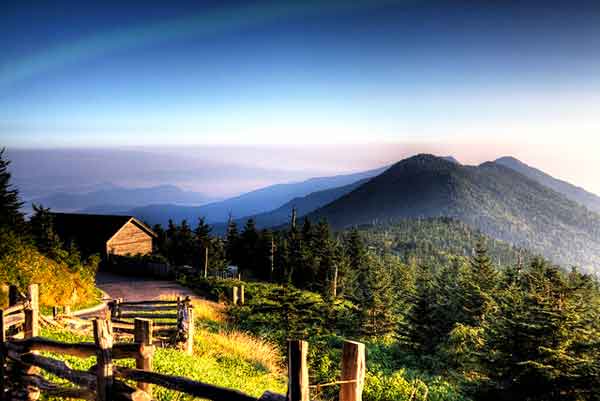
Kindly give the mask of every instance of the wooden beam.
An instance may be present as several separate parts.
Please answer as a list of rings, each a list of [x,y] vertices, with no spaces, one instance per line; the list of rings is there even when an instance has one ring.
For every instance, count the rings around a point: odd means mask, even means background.
[[[112,357],[113,340],[111,322],[106,320],[95,319],[93,322],[95,344],[98,348],[97,353],[97,401],[112,401],[113,370]]]
[[[143,352],[144,348],[149,347],[153,349],[153,321],[146,319],[135,319],[135,328],[134,341],[140,345],[141,352],[136,358],[136,368],[146,371],[152,371],[153,368],[152,363],[152,353],[148,354]],[[152,394],[151,384],[144,382],[138,382],[138,388],[143,391],[145,391],[151,398]]]
[[[239,290],[237,286],[233,286],[230,290],[231,296],[231,302],[233,305],[237,305],[238,304]]]
[[[28,306],[24,311],[25,316],[24,331],[24,338],[26,339],[38,336],[39,334],[39,286],[36,284],[31,284],[28,288],[28,292],[27,297],[29,302]],[[28,400],[37,400],[40,395],[40,389],[33,384],[28,384],[25,390]],[[25,375],[37,375],[39,372],[39,368],[34,366],[29,366],[24,370]],[[33,351],[34,354],[37,351]]]
[[[62,398],[82,399],[89,401],[94,401],[96,398],[94,391],[86,388],[62,387],[54,383],[50,382],[39,376],[35,375],[31,375],[20,378],[24,384],[34,386],[43,391],[44,395],[53,397]]]
[[[96,388],[96,378],[94,375],[87,372],[73,370],[64,362],[34,354],[26,354],[22,356],[9,350],[8,355],[10,359],[22,364],[34,365],[43,369],[48,372],[53,374],[58,377],[69,381],[75,384],[83,387],[92,388]]]
[[[186,328],[187,327],[186,339],[185,350],[188,355],[193,355],[194,334],[195,332],[194,312],[193,309],[189,303],[186,303],[187,312],[186,316],[187,322]]]
[[[163,314],[141,313],[137,313],[131,312],[129,313],[121,313],[120,316],[123,319],[147,318],[150,319],[177,319],[177,314],[173,313],[174,314]]]
[[[169,389],[185,393],[200,398],[216,401],[257,401],[256,398],[238,391],[211,385],[181,377],[171,376],[155,372],[148,372],[137,369],[132,369],[119,366],[114,366],[115,376],[120,378],[151,383]]]
[[[296,340],[288,340],[288,401],[309,401],[309,382],[307,358],[308,352],[308,344],[306,341]]]
[[[0,310],[0,401],[4,401],[7,399],[6,396],[6,353],[7,351],[5,346],[6,344],[6,336],[5,317],[4,310]]]
[[[366,365],[365,354],[365,345],[359,342],[347,341],[343,344],[342,361],[341,381],[348,381],[349,383],[341,384],[339,396],[339,401],[362,401],[362,394],[364,385]]]
[[[126,306],[151,305],[169,305],[176,306],[178,301],[174,300],[171,301],[167,300],[145,300],[143,301],[129,301],[125,302],[121,301],[119,305]]]

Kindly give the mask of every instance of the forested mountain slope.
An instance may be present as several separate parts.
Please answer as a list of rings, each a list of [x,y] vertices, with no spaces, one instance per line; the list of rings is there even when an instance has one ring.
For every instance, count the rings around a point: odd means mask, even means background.
[[[503,157],[496,160],[495,163],[501,164],[514,170],[541,184],[550,188],[564,195],[568,198],[583,205],[596,212],[600,212],[600,197],[581,188],[562,180],[557,179],[512,157]]]
[[[388,223],[358,226],[358,229],[366,244],[373,249],[384,254],[389,253],[399,256],[403,262],[408,264],[414,261],[420,264],[432,265],[447,265],[457,256],[470,258],[475,255],[475,250],[479,241],[484,238],[488,254],[498,267],[505,267],[528,263],[535,255],[524,249],[520,249],[506,242],[489,238],[479,231],[460,221],[450,218],[442,217],[440,218],[430,218],[398,219]]]
[[[588,269],[600,268],[600,216],[546,187],[507,167],[491,162],[476,166],[462,166],[431,155],[419,155],[400,162],[355,190],[326,206],[308,215],[311,220],[325,218],[336,228],[368,223],[383,222],[398,218],[431,217],[443,216],[456,218],[491,236],[531,250],[563,265],[575,264]]]

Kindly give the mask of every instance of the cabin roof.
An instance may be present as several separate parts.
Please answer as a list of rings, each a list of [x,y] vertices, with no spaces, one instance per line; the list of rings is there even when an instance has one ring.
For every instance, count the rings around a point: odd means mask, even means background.
[[[54,230],[63,241],[69,241],[74,240],[76,244],[84,254],[88,254],[102,252],[105,248],[107,243],[122,227],[131,222],[152,237],[156,237],[156,234],[144,223],[132,216],[106,215],[66,213],[52,213],[53,219]]]

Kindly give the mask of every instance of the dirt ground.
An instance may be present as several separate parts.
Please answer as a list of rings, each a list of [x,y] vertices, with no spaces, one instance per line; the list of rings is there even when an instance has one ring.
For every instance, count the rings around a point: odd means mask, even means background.
[[[133,301],[150,300],[190,296],[194,301],[199,299],[192,291],[180,285],[174,281],[121,276],[105,272],[98,272],[96,279],[97,285],[100,289],[107,293],[111,299],[118,298],[122,298],[126,301]]]

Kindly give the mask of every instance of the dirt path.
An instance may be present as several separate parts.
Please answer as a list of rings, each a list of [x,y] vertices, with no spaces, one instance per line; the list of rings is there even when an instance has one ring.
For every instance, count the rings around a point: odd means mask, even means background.
[[[174,281],[145,278],[121,276],[105,272],[98,272],[96,279],[97,286],[102,290],[108,294],[110,298],[122,298],[126,301],[130,301],[153,300],[170,297],[184,296],[189,296],[194,300],[201,299],[190,290],[180,285]]]

